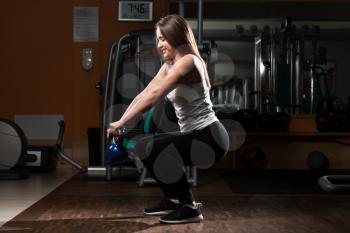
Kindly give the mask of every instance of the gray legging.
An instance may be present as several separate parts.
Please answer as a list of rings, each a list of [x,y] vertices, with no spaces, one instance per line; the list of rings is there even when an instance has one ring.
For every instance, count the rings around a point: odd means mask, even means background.
[[[141,160],[148,171],[155,179],[163,191],[166,198],[170,198],[179,199],[180,203],[188,204],[193,202],[194,199],[185,173],[184,166],[195,166],[203,169],[211,167],[216,162],[224,158],[229,148],[229,138],[226,129],[219,121],[215,121],[203,129],[184,133],[178,132],[164,133],[149,135],[139,139],[137,146],[136,151]]]

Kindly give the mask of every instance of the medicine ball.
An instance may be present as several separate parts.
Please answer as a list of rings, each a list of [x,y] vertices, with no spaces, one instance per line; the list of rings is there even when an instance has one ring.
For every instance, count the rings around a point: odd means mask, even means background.
[[[248,147],[246,148],[245,148],[242,154],[242,162],[245,168],[248,169],[257,170],[266,169],[268,164],[268,161],[264,152],[260,149],[256,147]]]
[[[335,111],[331,113],[321,113],[316,116],[316,122],[318,131],[323,132],[338,132],[345,131],[347,127],[349,120],[348,114],[345,112],[339,111]]]
[[[307,158],[306,163],[308,167],[311,171],[324,171],[328,169],[329,167],[329,161],[326,155],[323,153],[319,151],[313,151],[309,153]]]
[[[317,115],[315,120],[316,120],[317,127],[318,131],[323,132],[330,132],[334,131],[334,122],[330,114],[326,113],[321,113]]]

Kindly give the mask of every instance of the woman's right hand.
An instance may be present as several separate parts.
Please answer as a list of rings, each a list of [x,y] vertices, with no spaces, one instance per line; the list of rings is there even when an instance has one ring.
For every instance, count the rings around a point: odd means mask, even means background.
[[[107,133],[107,137],[108,139],[118,135],[122,134],[124,130],[124,126],[123,125],[120,121],[115,121],[117,122],[113,122],[109,124],[109,127],[106,132]]]

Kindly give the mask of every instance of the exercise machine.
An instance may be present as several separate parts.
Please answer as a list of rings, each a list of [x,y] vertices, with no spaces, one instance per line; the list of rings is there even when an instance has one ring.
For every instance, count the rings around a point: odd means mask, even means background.
[[[110,164],[105,162],[105,154],[107,149],[111,143],[106,137],[106,130],[110,122],[120,118],[132,100],[154,76],[161,65],[159,60],[156,56],[154,48],[155,43],[153,30],[138,30],[129,32],[113,43],[109,52],[106,74],[102,82],[96,85],[97,92],[102,95],[103,100],[101,126],[100,129],[100,147],[98,157],[99,155],[101,163],[94,166],[85,166],[80,164],[69,156],[64,153],[60,143],[56,148],[57,152],[60,157],[82,173],[86,173],[90,176],[105,176],[106,180],[111,180],[116,172],[116,170],[129,171],[132,173],[140,173],[142,168],[142,163],[134,157],[128,156],[127,162],[125,160],[118,164]],[[139,118],[130,124],[126,133],[125,137],[132,137],[142,133],[143,118]],[[65,126],[65,122],[59,122],[60,126],[60,139],[63,140]]]
[[[27,140],[23,132],[18,125],[11,121],[4,119],[0,119],[0,149],[1,153],[0,160],[0,179],[10,179],[12,180],[17,179],[21,179],[29,177],[29,172],[27,169],[23,169],[24,163],[29,160],[26,154]]]
[[[0,180],[13,180],[27,178],[29,177],[31,171],[38,171],[43,172],[53,170],[56,165],[56,157],[54,147],[53,145],[47,145],[43,146],[39,145],[29,145],[26,137],[22,129],[13,121],[6,119],[0,119],[0,149],[1,153],[0,158]]]

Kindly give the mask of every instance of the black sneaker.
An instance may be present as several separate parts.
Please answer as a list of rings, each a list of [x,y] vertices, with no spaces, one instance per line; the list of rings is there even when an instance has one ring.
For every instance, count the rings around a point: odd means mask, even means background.
[[[184,223],[199,222],[203,220],[203,216],[201,213],[200,206],[201,208],[201,203],[195,203],[195,205],[184,205],[180,207],[166,215],[160,218],[160,222],[163,223],[173,224]]]
[[[182,206],[181,205],[180,203],[179,203],[166,198],[163,198],[159,203],[152,207],[144,209],[144,214],[147,215],[162,215],[167,214],[172,211]]]

